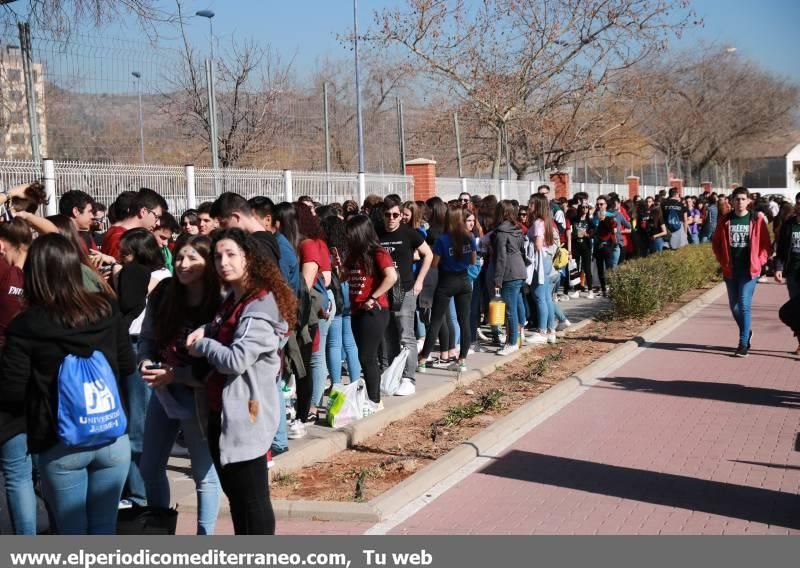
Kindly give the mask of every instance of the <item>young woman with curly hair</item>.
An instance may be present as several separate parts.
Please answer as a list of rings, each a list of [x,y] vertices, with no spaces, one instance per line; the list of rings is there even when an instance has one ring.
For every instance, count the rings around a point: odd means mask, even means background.
[[[274,534],[275,518],[270,500],[266,456],[278,427],[279,413],[284,409],[274,382],[279,375],[281,364],[279,350],[295,324],[297,300],[275,264],[266,261],[256,240],[239,229],[224,229],[215,234],[213,241],[215,268],[223,284],[229,291],[212,323],[193,332],[187,339],[189,354],[206,358],[213,368],[206,381],[209,411],[207,436],[210,450],[224,492],[229,500],[235,534]]]

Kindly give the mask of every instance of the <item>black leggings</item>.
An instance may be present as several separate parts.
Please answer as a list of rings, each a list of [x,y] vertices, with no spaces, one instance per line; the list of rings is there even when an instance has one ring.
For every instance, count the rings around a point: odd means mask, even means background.
[[[471,344],[470,329],[470,311],[472,291],[472,285],[466,273],[456,273],[446,272],[439,270],[439,281],[434,296],[431,319],[431,325],[426,336],[425,343],[419,359],[427,358],[433,349],[435,340],[445,319],[448,315],[450,298],[454,298],[458,323],[461,333],[459,360],[465,359]]]
[[[380,385],[381,379],[379,365],[378,348],[383,339],[388,327],[390,315],[388,309],[377,309],[371,310],[359,310],[353,312],[351,321],[353,334],[358,350],[358,354],[367,388],[367,393],[371,401],[376,403],[380,402]]]
[[[576,261],[578,266],[578,270],[583,272],[585,275],[586,290],[592,290],[592,256],[591,243],[589,239],[576,240],[573,243],[573,256]]]
[[[266,456],[246,461],[221,465],[219,441],[221,433],[221,415],[217,413],[210,413],[208,425],[208,442],[213,461],[223,490],[229,500],[231,516],[236,535],[274,535],[276,523],[269,492],[269,483]]]

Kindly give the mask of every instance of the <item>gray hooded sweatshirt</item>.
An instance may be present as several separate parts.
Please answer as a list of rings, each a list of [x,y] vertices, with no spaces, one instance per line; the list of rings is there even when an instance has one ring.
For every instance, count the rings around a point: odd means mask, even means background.
[[[231,345],[227,347],[214,339],[203,338],[194,345],[219,372],[227,376],[222,396],[222,420],[220,442],[220,457],[221,465],[251,460],[267,454],[277,430],[281,409],[276,383],[280,369],[279,345],[288,331],[288,324],[281,316],[273,293],[247,304],[241,315]]]
[[[504,282],[525,279],[526,275],[524,256],[523,234],[519,227],[507,221],[503,221],[494,231],[495,239],[495,287],[500,288]]]

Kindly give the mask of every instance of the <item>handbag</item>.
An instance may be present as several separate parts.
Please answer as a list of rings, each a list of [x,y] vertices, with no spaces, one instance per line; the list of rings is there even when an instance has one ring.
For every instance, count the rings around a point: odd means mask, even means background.
[[[116,535],[175,535],[176,531],[178,515],[177,509],[160,507],[134,505],[132,508],[118,510]]]
[[[581,284],[581,273],[577,267],[577,263],[574,259],[570,259],[568,264],[569,276],[569,283],[572,288]]]
[[[553,268],[557,270],[561,270],[568,264],[569,260],[569,255],[567,251],[563,246],[558,246],[553,255]]]

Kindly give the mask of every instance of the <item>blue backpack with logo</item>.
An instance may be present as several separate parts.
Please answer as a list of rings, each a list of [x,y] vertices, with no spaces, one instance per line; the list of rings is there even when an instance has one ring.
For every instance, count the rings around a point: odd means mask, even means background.
[[[89,358],[67,355],[61,365],[58,374],[58,402],[57,433],[60,440],[68,447],[83,448],[99,446],[114,442],[117,438],[125,434],[127,427],[127,420],[122,406],[115,375],[105,356],[99,351],[94,351]]]
[[[674,207],[670,207],[667,211],[666,220],[666,226],[668,230],[672,233],[680,231],[683,227],[682,221],[682,215],[679,209]]]

